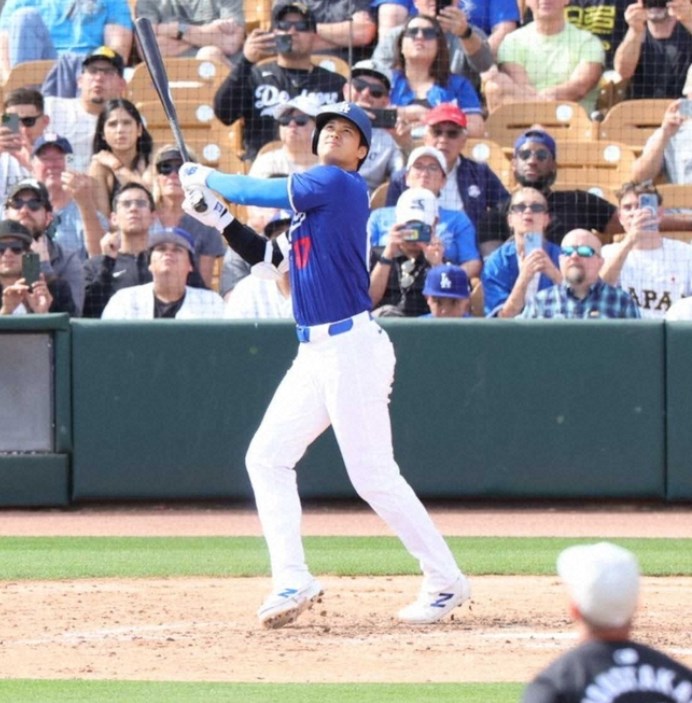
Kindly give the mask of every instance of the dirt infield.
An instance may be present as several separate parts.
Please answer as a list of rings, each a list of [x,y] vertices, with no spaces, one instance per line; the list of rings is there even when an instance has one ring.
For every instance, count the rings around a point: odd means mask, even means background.
[[[416,629],[397,623],[393,616],[418,590],[419,578],[324,578],[325,594],[321,602],[295,624],[277,632],[258,629],[254,612],[269,586],[267,579],[108,579],[50,582],[0,582],[2,606],[0,677],[304,682],[383,681],[418,682],[489,681],[523,681],[575,642],[564,609],[564,596],[556,577],[475,577],[472,603],[456,611],[452,621]],[[437,523],[447,535],[507,534],[598,537],[639,536],[689,537],[692,533],[692,511],[613,508],[602,510],[448,508],[433,511]],[[128,508],[115,510],[93,509],[76,512],[46,511],[0,511],[0,535],[227,535],[260,534],[256,517],[251,510],[169,508],[149,509]],[[635,636],[660,647],[692,665],[692,634],[685,616],[692,608],[692,578],[645,578],[642,605]],[[305,534],[384,534],[382,526],[368,511],[337,508],[309,510],[305,520]]]

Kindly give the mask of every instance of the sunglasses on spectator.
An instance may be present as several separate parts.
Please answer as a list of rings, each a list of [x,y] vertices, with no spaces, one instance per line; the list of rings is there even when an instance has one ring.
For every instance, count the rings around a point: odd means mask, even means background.
[[[22,254],[26,250],[24,246],[20,244],[12,244],[0,242],[0,255],[9,249],[13,253],[17,255]]]
[[[577,246],[565,246],[561,247],[561,254],[567,257],[572,256],[575,252],[579,257],[586,258],[590,258],[594,256],[597,252],[593,247],[586,245],[581,245]]]
[[[301,114],[291,114],[287,115],[283,115],[277,119],[278,123],[282,126],[288,126],[292,121],[298,126],[303,126],[307,125],[311,118],[307,115]]]
[[[289,31],[292,27],[298,32],[306,32],[311,31],[312,27],[311,23],[306,20],[298,20],[294,21],[288,20],[280,20],[276,22],[275,28],[282,31]]]
[[[531,156],[535,156],[538,161],[542,162],[547,160],[550,156],[550,152],[546,149],[539,149],[534,150],[530,149],[523,149],[517,152],[517,156],[523,161],[530,160]]]
[[[29,128],[35,126],[36,122],[42,115],[37,115],[33,116],[27,116],[23,117],[19,116],[18,121],[25,127]],[[2,123],[9,121],[9,114],[2,114]]]
[[[445,137],[449,139],[456,139],[460,137],[464,131],[462,128],[450,128],[446,129],[435,126],[431,127],[432,135],[437,138],[441,137]]]
[[[522,213],[528,210],[533,213],[543,213],[547,212],[547,205],[540,203],[530,203],[520,202],[511,204],[509,209],[513,213]]]
[[[45,207],[43,201],[37,198],[24,199],[14,198],[7,202],[9,207],[16,210],[20,210],[26,205],[31,212],[36,212]]]
[[[163,175],[170,175],[174,173],[178,173],[182,165],[182,161],[162,161],[156,165],[156,169],[158,174]]]
[[[373,98],[383,98],[388,92],[384,86],[364,80],[360,78],[353,78],[352,83],[355,89],[360,92],[368,90]]]
[[[408,27],[404,32],[404,37],[415,39],[421,36],[425,40],[431,40],[438,37],[438,30],[434,27]]]
[[[134,206],[138,208],[149,208],[150,204],[146,198],[137,198],[135,199],[129,199],[119,200],[117,204],[119,208],[120,207],[124,209]]]

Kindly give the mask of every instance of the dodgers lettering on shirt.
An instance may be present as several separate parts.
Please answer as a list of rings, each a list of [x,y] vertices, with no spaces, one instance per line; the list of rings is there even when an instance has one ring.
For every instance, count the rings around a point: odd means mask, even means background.
[[[289,232],[290,250],[290,272],[294,317],[299,325],[315,325],[337,321],[370,309],[369,282],[367,263],[368,244],[366,230],[369,208],[367,185],[361,175],[333,166],[316,166],[303,173],[290,175],[288,186],[290,202],[295,213]]]

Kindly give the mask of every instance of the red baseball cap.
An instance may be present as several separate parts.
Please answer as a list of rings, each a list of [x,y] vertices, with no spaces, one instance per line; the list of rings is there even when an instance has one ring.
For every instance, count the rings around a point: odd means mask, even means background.
[[[463,128],[467,128],[467,119],[465,113],[457,106],[451,103],[440,103],[429,111],[425,118],[425,124],[430,125],[438,124],[444,122],[451,122]]]

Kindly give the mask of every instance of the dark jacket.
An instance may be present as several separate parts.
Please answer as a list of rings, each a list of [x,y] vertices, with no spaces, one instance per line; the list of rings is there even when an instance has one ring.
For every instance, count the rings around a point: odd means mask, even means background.
[[[261,146],[277,138],[277,124],[273,116],[274,109],[280,104],[300,95],[312,96],[318,105],[337,103],[343,99],[342,89],[346,81],[341,75],[315,65],[311,70],[286,69],[273,62],[259,65],[251,64],[244,56],[217,91],[214,101],[214,112],[223,123],[228,125],[243,117],[244,145],[247,157],[254,157]]]
[[[460,161],[456,171],[457,185],[464,207],[465,212],[477,229],[482,215],[490,208],[494,207],[499,202],[508,197],[508,192],[498,177],[487,164],[480,163],[460,155]],[[393,174],[386,198],[386,206],[395,206],[400,195],[405,189],[405,169]]]

